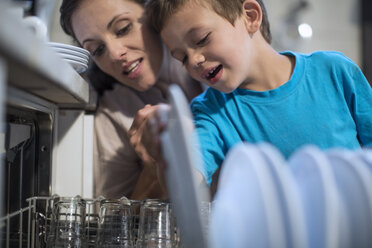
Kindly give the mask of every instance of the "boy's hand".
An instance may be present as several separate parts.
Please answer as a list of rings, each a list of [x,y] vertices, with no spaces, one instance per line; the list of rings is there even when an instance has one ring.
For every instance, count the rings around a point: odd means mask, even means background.
[[[157,163],[161,169],[165,169],[165,163],[161,151],[160,136],[161,132],[165,129],[167,121],[167,117],[169,110],[169,106],[165,104],[154,105],[156,106],[147,105],[142,109],[138,111],[135,117],[132,125],[128,133],[130,138],[130,142],[136,152],[143,161],[147,164],[152,164]]]

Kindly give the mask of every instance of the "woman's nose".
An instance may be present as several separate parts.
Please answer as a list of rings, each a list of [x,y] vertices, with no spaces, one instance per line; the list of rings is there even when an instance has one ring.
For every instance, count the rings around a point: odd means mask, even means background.
[[[108,44],[107,45],[107,50],[108,48],[110,58],[114,61],[118,61],[123,60],[127,52],[127,47],[123,43],[118,40],[114,41],[112,41]]]

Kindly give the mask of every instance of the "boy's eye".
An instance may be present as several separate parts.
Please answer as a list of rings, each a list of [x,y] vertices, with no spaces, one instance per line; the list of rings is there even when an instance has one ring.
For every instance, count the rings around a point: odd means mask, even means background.
[[[132,25],[130,24],[127,25],[123,28],[119,30],[116,34],[117,36],[121,36],[127,34],[130,30]]]
[[[93,56],[98,56],[102,55],[102,54],[104,51],[104,45],[102,44],[103,45],[99,45],[92,53]]]
[[[197,45],[201,45],[205,44],[208,40],[209,36],[211,33],[209,33],[203,37],[198,43],[197,41]]]

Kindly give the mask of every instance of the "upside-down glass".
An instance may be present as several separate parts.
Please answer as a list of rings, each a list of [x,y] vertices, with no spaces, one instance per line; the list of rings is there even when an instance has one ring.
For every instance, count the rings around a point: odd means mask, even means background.
[[[37,234],[38,232],[39,237],[43,237],[44,238],[44,242],[39,242],[41,243],[45,243],[47,248],[48,247],[54,247],[55,233],[55,227],[56,229],[55,221],[56,221],[54,217],[53,216],[53,210],[56,202],[58,202],[60,198],[57,194],[53,194],[48,200],[46,200],[45,212],[45,216],[41,216],[43,215],[42,213],[38,213],[39,217],[41,217],[45,219],[44,226],[37,221],[35,228],[41,230],[39,229],[44,229],[44,236],[41,231],[36,231]]]
[[[132,231],[133,229],[133,237],[136,244],[138,237],[138,232],[140,216],[140,210],[142,203],[142,201],[138,200],[130,200],[131,207],[132,211],[133,225]]]
[[[121,199],[122,200],[105,200],[101,201],[100,213],[99,214],[100,219],[99,223],[98,236],[97,247],[104,248],[120,248],[134,248],[134,243],[132,230],[133,222],[130,201]]]
[[[70,198],[68,197],[60,198],[58,202],[56,202],[53,211],[53,219],[52,225],[56,225],[52,229],[55,234],[54,247],[59,248],[78,248],[85,247],[85,219],[86,203],[80,196]]]
[[[87,248],[98,248],[97,243],[98,228],[99,218],[100,202],[105,199],[103,198],[105,197],[99,197],[95,199],[86,199],[86,222],[85,220],[86,240]]]
[[[138,236],[137,244],[137,248],[172,248],[176,246],[175,237],[175,230],[173,212],[170,203],[166,201],[156,200],[147,200],[141,205],[140,216],[140,220]]]

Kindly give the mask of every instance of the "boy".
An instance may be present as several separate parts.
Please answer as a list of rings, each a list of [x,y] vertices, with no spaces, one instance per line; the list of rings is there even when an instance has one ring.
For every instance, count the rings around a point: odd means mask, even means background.
[[[358,67],[349,59],[337,52],[316,52],[308,55],[290,52],[277,53],[270,45],[271,37],[265,9],[261,0],[176,0],[150,0],[147,5],[149,17],[174,57],[182,62],[192,77],[207,84],[210,88],[192,102],[191,106],[204,158],[207,182],[211,183],[212,176],[222,163],[228,150],[234,145],[243,141],[253,143],[264,141],[272,143],[287,157],[303,144],[314,144],[323,149],[334,147],[342,147],[353,149],[372,145],[372,89]]]

